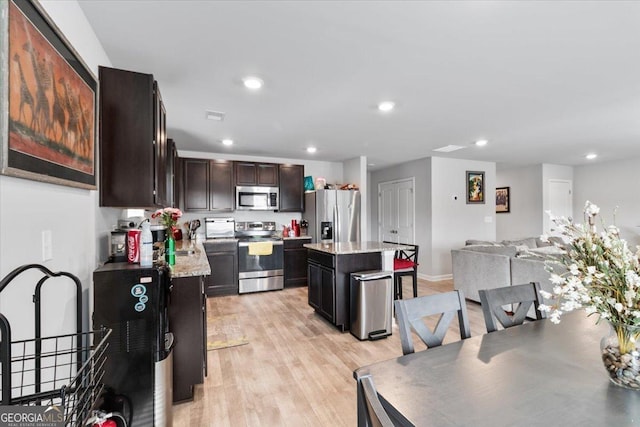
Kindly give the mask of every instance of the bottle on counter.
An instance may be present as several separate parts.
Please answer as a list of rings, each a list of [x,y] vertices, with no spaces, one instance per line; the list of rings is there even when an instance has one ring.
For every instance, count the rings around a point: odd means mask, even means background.
[[[151,267],[153,263],[153,239],[150,227],[150,223],[146,221],[141,224],[142,230],[140,237],[140,267]]]
[[[175,240],[171,234],[172,233],[169,233],[166,238],[165,243],[165,260],[167,264],[171,266],[175,265]]]

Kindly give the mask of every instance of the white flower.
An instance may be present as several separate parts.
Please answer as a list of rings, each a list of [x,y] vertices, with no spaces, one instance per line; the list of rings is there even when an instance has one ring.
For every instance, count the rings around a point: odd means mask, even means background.
[[[544,242],[548,243],[549,241],[549,236],[547,234],[543,234],[540,236],[540,240],[543,242]]]
[[[591,275],[595,274],[596,272],[596,267],[594,266],[588,266],[587,269],[587,273]]]
[[[614,308],[619,312],[622,312],[624,307],[623,304],[618,302],[614,304]]]
[[[563,313],[560,311],[556,310],[550,314],[549,318],[552,323],[556,324],[560,323],[560,315]]]
[[[550,279],[551,283],[556,284],[561,284],[565,283],[565,279],[559,275],[554,273],[554,274],[551,275]]]
[[[538,307],[541,312],[549,312],[553,309],[549,306],[544,304],[540,304],[539,307]]]
[[[594,306],[589,306],[585,307],[585,312],[589,315],[593,314],[597,312],[597,308]]]
[[[545,299],[550,299],[554,296],[552,294],[546,291],[541,289],[540,291],[540,295]]]
[[[569,266],[570,273],[574,276],[576,276],[580,274],[579,269],[577,265],[577,264],[574,263]]]
[[[593,204],[589,201],[586,201],[585,206],[585,214],[590,215],[588,216],[593,216],[597,215],[600,211],[600,209],[597,205]]]

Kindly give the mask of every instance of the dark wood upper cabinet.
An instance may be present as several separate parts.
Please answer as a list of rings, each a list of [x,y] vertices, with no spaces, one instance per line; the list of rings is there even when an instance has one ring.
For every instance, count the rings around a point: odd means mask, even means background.
[[[167,176],[168,151],[166,133],[166,114],[158,86],[152,75],[104,67],[99,67],[100,93],[100,206],[131,208],[153,208],[172,204],[168,197]]]
[[[234,210],[233,162],[224,160],[190,159],[186,158],[181,160],[183,182],[181,188],[182,207],[185,211],[194,212],[228,212]]]
[[[233,162],[221,160],[211,160],[209,165],[210,169],[210,203],[209,210],[212,211],[222,212],[233,211],[235,203],[234,200],[234,189]]]
[[[184,200],[182,206],[185,211],[208,211],[209,203],[209,160],[199,159],[190,159],[186,158],[181,160],[183,177],[182,196]]]
[[[177,184],[176,186],[177,166],[178,161],[177,148],[174,139],[167,139],[167,163],[166,161],[167,168],[166,172],[167,198],[167,205],[173,206],[177,206],[178,200],[176,193]]]
[[[279,189],[279,212],[304,212],[304,165],[279,164],[279,180],[280,184]]]
[[[235,184],[239,186],[265,186],[278,187],[278,165],[269,163],[239,162],[235,162],[236,177],[235,178]]]

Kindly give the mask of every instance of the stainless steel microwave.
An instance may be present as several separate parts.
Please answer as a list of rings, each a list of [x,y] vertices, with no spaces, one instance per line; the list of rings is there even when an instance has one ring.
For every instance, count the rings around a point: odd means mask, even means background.
[[[267,210],[274,211],[279,209],[279,189],[276,187],[241,186],[240,186],[236,186],[236,210]]]

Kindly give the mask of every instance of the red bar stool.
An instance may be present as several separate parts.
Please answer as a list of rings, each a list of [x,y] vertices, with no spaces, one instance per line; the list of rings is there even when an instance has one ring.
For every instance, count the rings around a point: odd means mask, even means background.
[[[413,298],[417,297],[417,279],[418,255],[419,245],[406,245],[412,247],[408,249],[397,250],[394,259],[394,299],[403,299],[402,292],[402,278],[408,276],[412,276],[413,292]]]

